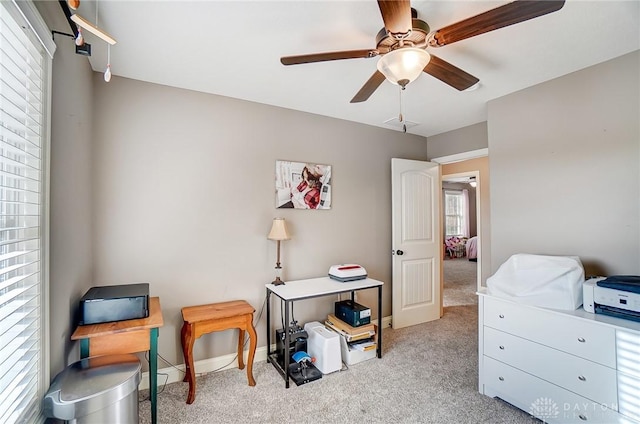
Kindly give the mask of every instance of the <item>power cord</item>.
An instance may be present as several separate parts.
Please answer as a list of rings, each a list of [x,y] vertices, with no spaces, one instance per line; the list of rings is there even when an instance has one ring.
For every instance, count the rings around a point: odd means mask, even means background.
[[[161,388],[157,393],[158,395],[162,393],[164,390],[168,381],[169,375],[170,374],[166,373],[158,372],[157,375],[166,377],[165,378],[164,382],[161,387]],[[145,351],[144,355],[145,359],[149,365],[149,360],[148,351]],[[150,400],[150,396],[139,400],[139,404],[145,401]],[[158,354],[157,356],[164,360],[166,362],[168,362]],[[175,367],[174,365],[169,363],[171,365]]]

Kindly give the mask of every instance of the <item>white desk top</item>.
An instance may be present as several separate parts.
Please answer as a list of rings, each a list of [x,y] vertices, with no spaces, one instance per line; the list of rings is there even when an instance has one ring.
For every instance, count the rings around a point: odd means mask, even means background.
[[[265,285],[269,290],[285,301],[309,298],[358,290],[378,287],[383,285],[384,283],[380,281],[368,278],[350,282],[341,282],[325,277],[318,278],[292,281],[286,281],[285,284],[276,286],[270,283]]]

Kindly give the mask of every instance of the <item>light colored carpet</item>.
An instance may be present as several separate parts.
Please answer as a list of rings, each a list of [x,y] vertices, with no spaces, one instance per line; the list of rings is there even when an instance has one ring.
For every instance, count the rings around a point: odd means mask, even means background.
[[[300,386],[291,385],[290,389],[285,389],[283,380],[271,364],[264,362],[254,364],[255,387],[248,387],[245,371],[234,369],[206,375],[198,378],[195,402],[191,405],[185,404],[188,388],[187,383],[168,384],[158,396],[158,423],[414,423],[527,423],[536,421],[525,412],[499,400],[480,395],[477,388],[477,305],[446,307],[443,319],[402,329],[384,329],[383,358],[369,360],[352,366],[346,370],[326,375],[322,379]],[[140,404],[140,423],[150,423],[150,402],[146,400]],[[148,397],[148,390],[139,393],[141,399]]]
[[[478,301],[476,293],[477,289],[477,262],[472,262],[465,258],[456,258],[454,259],[445,259],[443,262],[443,272],[444,286],[443,303],[444,307],[451,306],[477,304]]]

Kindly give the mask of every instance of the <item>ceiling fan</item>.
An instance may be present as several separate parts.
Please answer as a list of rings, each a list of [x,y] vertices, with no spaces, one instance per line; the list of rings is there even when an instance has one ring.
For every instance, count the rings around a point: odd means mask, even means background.
[[[282,65],[291,65],[336,60],[382,56],[377,65],[378,69],[352,99],[351,104],[366,101],[385,79],[404,88],[408,84],[424,72],[461,91],[470,88],[480,81],[476,77],[426,51],[427,47],[440,47],[504,27],[525,21],[557,11],[563,7],[565,0],[518,0],[490,10],[432,32],[428,24],[422,20],[418,19],[416,11],[412,9],[409,0],[377,0],[385,26],[376,35],[376,48],[370,49],[330,52],[281,57]]]

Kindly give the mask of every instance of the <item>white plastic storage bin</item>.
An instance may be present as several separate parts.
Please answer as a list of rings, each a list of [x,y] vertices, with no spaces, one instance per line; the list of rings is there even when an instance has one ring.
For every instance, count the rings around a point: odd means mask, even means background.
[[[328,329],[319,322],[316,321],[305,324],[304,328],[308,335],[307,344],[307,348],[309,355],[316,358],[314,365],[324,374],[328,374],[340,370],[342,366],[340,342],[339,340],[340,336],[336,333]]]

